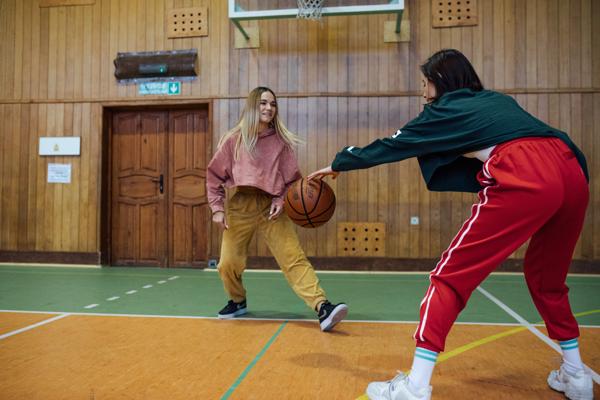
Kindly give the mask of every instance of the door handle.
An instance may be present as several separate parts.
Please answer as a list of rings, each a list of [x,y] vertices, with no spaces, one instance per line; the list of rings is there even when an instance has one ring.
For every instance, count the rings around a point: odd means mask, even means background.
[[[152,181],[160,183],[159,184],[159,191],[162,195],[164,191],[164,177],[162,173],[159,177],[159,179],[152,179]]]

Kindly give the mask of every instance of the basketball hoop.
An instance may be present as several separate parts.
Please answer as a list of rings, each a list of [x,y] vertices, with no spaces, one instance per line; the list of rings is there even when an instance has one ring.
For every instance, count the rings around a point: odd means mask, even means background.
[[[312,20],[321,20],[322,7],[324,0],[298,0],[298,11],[297,18],[307,19]]]

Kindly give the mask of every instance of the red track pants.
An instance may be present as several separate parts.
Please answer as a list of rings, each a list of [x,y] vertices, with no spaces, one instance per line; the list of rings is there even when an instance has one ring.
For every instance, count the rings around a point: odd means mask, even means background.
[[[556,138],[524,138],[497,145],[477,177],[484,188],[478,193],[480,203],[473,205],[471,217],[467,219],[430,275],[430,285],[420,307],[420,322],[415,333],[417,346],[438,352],[443,351],[447,334],[473,291],[495,268],[521,245],[531,238],[524,262],[524,274],[532,298],[547,327],[550,337],[556,340],[569,340],[579,336],[578,325],[571,311],[565,282],[574,249],[582,228],[589,197],[588,183],[577,160],[566,144]]]

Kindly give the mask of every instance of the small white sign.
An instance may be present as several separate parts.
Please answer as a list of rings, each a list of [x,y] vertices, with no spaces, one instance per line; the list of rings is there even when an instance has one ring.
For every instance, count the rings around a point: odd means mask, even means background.
[[[48,183],[71,183],[71,164],[60,164],[48,163],[48,177],[47,179]]]
[[[39,155],[80,155],[80,137],[40,137],[39,148]]]

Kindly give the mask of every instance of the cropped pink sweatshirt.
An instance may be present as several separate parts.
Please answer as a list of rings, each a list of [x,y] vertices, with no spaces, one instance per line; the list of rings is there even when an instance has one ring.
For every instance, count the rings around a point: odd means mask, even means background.
[[[208,202],[213,213],[224,210],[225,188],[240,186],[246,186],[255,187],[273,196],[273,204],[283,205],[283,198],[289,185],[302,177],[298,167],[297,159],[293,151],[272,128],[259,135],[253,155],[249,154],[242,146],[239,150],[238,159],[234,158],[237,135],[233,135],[218,148],[207,168],[207,178],[206,182]]]

